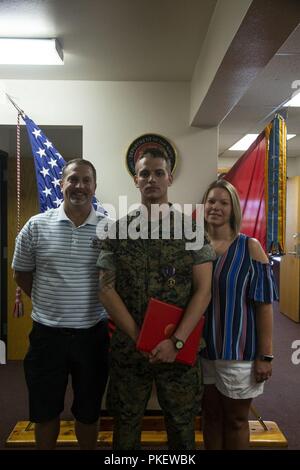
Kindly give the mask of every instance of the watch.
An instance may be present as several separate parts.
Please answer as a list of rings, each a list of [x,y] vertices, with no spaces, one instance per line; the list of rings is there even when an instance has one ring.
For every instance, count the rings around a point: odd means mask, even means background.
[[[271,362],[274,358],[274,356],[272,355],[267,355],[261,354],[263,355],[259,355],[258,358],[258,359],[262,361]]]
[[[184,341],[177,338],[176,336],[172,335],[170,338],[174,345],[176,350],[179,351],[183,348],[185,343],[184,342]]]

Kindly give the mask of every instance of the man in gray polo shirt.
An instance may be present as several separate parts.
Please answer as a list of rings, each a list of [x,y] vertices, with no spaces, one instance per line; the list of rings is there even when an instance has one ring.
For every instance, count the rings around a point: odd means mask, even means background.
[[[55,448],[60,426],[60,414],[64,408],[64,400],[69,374],[72,378],[73,398],[72,412],[75,418],[75,432],[81,449],[96,449],[98,426],[102,397],[106,385],[108,370],[108,343],[107,314],[97,299],[98,279],[96,264],[99,253],[99,247],[96,236],[96,225],[103,216],[94,211],[92,201],[96,187],[96,172],[94,167],[88,160],[76,159],[67,163],[63,170],[61,184],[64,202],[60,207],[32,217],[23,228],[17,238],[13,261],[14,277],[17,283],[32,300],[32,311],[33,327],[29,337],[30,346],[24,361],[25,375],[29,393],[30,420],[35,423],[35,433],[37,448],[46,450]]]

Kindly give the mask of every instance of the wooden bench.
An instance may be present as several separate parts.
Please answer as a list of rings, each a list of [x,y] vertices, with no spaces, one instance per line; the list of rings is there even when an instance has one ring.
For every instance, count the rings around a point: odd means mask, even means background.
[[[287,440],[274,421],[264,421],[266,431],[258,420],[249,421],[250,433],[250,445],[253,447],[287,447]],[[142,445],[147,446],[165,446],[167,442],[167,437],[164,428],[164,424],[162,416],[145,416],[143,420]],[[11,447],[33,447],[35,443],[34,434],[34,424],[27,421],[19,421],[10,434],[6,442],[6,446]],[[60,446],[77,446],[77,441],[74,430],[74,425],[73,421],[62,421],[57,444]],[[98,443],[99,447],[109,447],[112,443],[112,427],[113,421],[111,417],[101,417],[101,430],[98,436]],[[195,433],[197,448],[201,448],[203,441],[203,435],[200,429],[200,418],[197,418],[195,425],[196,432]]]

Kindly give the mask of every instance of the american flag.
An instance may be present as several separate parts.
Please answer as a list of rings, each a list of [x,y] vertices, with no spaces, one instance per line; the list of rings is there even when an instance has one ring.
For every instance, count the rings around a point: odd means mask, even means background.
[[[63,195],[60,188],[60,182],[62,169],[66,162],[58,151],[38,126],[27,116],[23,114],[23,118],[25,122],[33,154],[36,173],[36,177],[39,197],[40,211],[44,212],[50,209],[59,207],[63,201]],[[108,214],[105,210],[94,196],[93,203],[94,209],[106,216]]]

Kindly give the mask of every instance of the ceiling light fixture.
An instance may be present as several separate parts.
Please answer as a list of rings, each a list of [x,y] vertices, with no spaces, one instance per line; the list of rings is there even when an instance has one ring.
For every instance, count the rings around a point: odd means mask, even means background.
[[[255,140],[258,136],[260,134],[247,134],[227,150],[234,151],[238,151],[247,150],[250,146]],[[295,134],[287,134],[287,140],[289,140],[297,135]]]
[[[63,51],[57,39],[40,39],[18,38],[0,38],[0,64],[13,65],[63,65]]]
[[[235,151],[242,150],[247,150],[252,143],[254,142],[258,135],[259,134],[247,134],[232,146],[228,149],[231,150]]]

